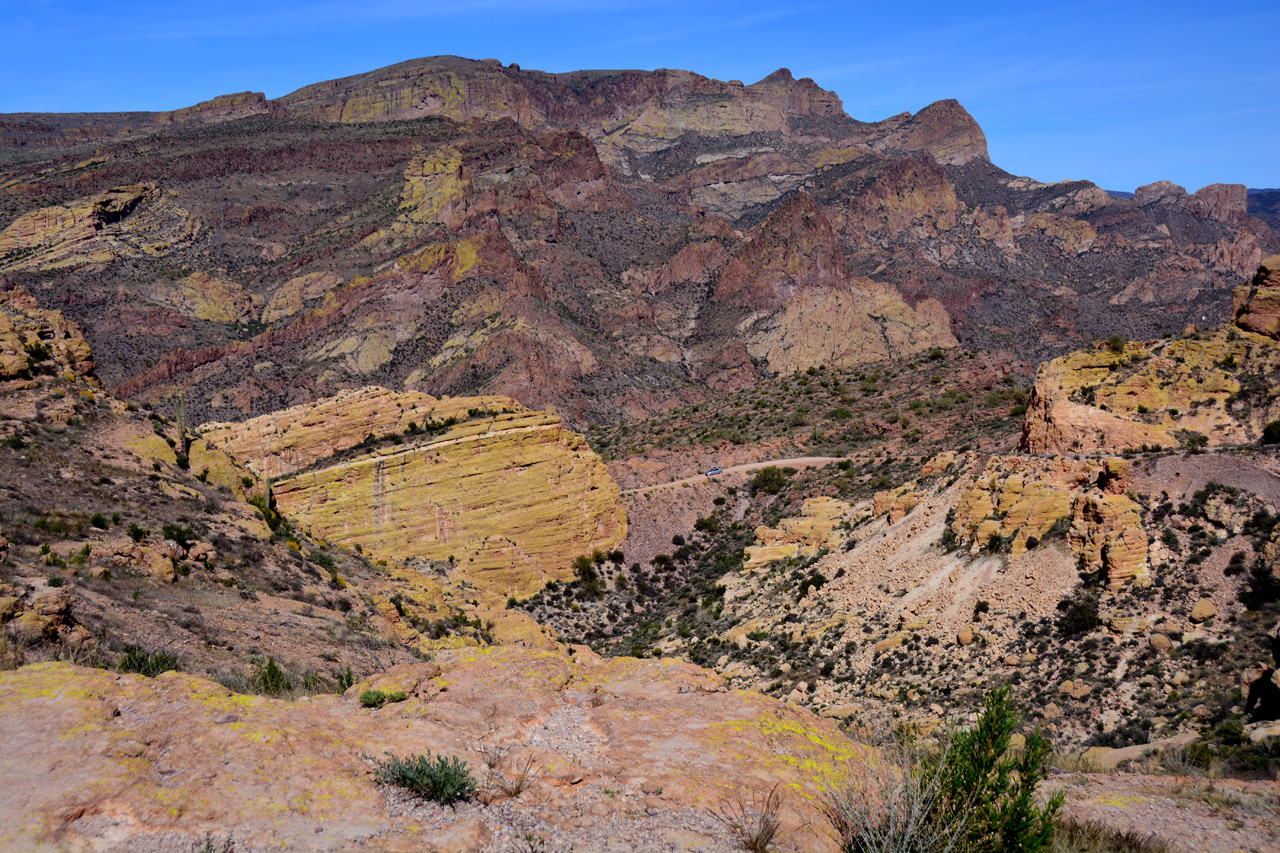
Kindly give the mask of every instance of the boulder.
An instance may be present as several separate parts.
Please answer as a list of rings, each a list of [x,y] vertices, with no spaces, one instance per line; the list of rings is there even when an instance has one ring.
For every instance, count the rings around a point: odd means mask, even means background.
[[[1199,599],[1192,608],[1189,617],[1192,622],[1197,623],[1202,623],[1216,616],[1217,610],[1214,604],[1209,599]]]

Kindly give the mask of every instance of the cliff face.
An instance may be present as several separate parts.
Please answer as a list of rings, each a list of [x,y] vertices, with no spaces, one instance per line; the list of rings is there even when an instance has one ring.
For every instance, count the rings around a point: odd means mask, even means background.
[[[471,584],[489,603],[535,592],[548,580],[569,578],[572,557],[600,548],[608,551],[626,539],[626,520],[619,492],[603,463],[580,436],[566,430],[558,416],[527,411],[507,398],[481,398],[439,401],[422,394],[398,394],[371,388],[232,425],[206,427],[205,438],[254,470],[276,478],[272,493],[279,512],[315,537],[361,550],[379,560],[433,560],[454,584]],[[371,447],[365,436],[394,435],[394,443]]]
[[[42,208],[20,216],[0,233],[0,271],[38,270],[46,271],[95,263],[106,263],[122,258],[138,258],[165,254],[174,247],[193,240],[198,227],[184,210],[165,198],[153,182],[115,188],[61,205]]]
[[[1028,539],[1034,544],[1054,532],[1064,536],[1082,571],[1100,575],[1114,593],[1132,582],[1139,586],[1149,586],[1148,539],[1142,528],[1141,507],[1126,494],[1129,463],[1116,457],[1099,461],[1062,459],[1041,460],[1022,457],[993,457],[960,498],[950,530],[976,555],[999,539],[1007,542],[1011,557],[1016,559],[1028,551]]]

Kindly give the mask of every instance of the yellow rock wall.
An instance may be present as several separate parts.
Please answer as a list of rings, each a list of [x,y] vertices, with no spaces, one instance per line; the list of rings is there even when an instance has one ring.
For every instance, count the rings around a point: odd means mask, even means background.
[[[187,212],[165,197],[156,184],[149,183],[114,188],[92,196],[26,213],[16,219],[0,233],[0,270],[48,270],[90,263],[106,263],[121,257],[162,254],[176,244],[188,241],[198,232],[198,225]]]
[[[626,539],[626,519],[618,489],[600,458],[555,415],[525,410],[506,398],[433,399],[427,395],[369,388],[236,424],[212,425],[204,430],[205,438],[260,474],[283,477],[272,486],[277,509],[309,535],[362,550],[376,559],[424,558],[448,563],[447,576],[455,584],[472,584],[488,602],[537,591],[548,579],[569,577],[571,558],[596,548],[612,549]],[[348,459],[329,458],[359,444],[367,434],[401,433],[410,421],[442,420],[456,416],[461,421],[443,432],[406,439]],[[468,410],[487,406],[491,413],[468,418]]]
[[[747,341],[748,350],[753,357],[766,359],[771,370],[785,374],[806,370],[811,366],[851,367],[875,361],[907,357],[936,347],[951,348],[959,345],[950,329],[950,319],[942,305],[935,300],[924,300],[913,309],[895,292],[883,291],[830,290],[813,292],[791,299],[779,313],[764,322],[755,324]]]
[[[524,407],[514,400],[504,397],[460,397],[439,399],[420,392],[396,392],[380,387],[367,387],[359,390],[344,391],[319,401],[277,411],[241,422],[204,424],[199,430],[211,445],[218,446],[259,476],[278,477],[299,471],[315,463],[357,446],[369,435],[403,434],[412,422],[424,427],[430,421],[443,422],[451,418],[466,420],[473,408],[483,413],[524,412]]]
[[[217,323],[232,324],[251,318],[256,312],[258,299],[238,283],[218,278],[204,272],[196,272],[178,282],[175,286],[160,291],[156,300],[175,308],[186,317]]]

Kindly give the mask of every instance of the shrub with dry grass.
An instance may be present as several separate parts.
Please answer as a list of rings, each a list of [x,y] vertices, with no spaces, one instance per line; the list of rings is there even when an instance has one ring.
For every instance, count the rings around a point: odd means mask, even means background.
[[[1060,822],[1049,853],[1173,853],[1173,848],[1152,834],[1113,828],[1094,821],[1083,821],[1067,818]]]

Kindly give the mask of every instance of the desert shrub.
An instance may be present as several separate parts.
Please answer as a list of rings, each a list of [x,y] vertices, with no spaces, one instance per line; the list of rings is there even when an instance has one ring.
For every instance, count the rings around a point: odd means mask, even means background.
[[[744,798],[740,792],[733,797],[721,801],[713,811],[714,817],[730,832],[740,849],[753,853],[767,853],[773,849],[773,843],[778,834],[780,823],[778,815],[782,802],[779,786],[775,785],[767,794],[762,796],[755,792]]]
[[[694,528],[696,531],[717,534],[721,531],[721,523],[718,517],[711,515],[704,517],[700,517],[695,521]]]
[[[1280,601],[1280,579],[1276,575],[1274,569],[1260,556],[1253,563],[1246,578],[1246,584],[1239,594],[1240,601],[1250,610],[1259,610],[1267,605]]]
[[[275,696],[290,692],[293,687],[292,681],[287,674],[274,660],[274,656],[270,656],[264,661],[260,658],[255,658],[251,663],[250,688],[253,692],[265,695]]]
[[[1128,342],[1125,336],[1117,333],[1108,337],[1105,342],[1108,349],[1112,352],[1118,354],[1123,352]]]
[[[757,471],[751,482],[752,489],[757,492],[761,492],[772,495],[778,494],[786,484],[786,476],[782,470],[776,466],[767,466]]]
[[[187,548],[194,539],[195,535],[193,529],[172,524],[165,524],[162,529],[162,535],[165,540],[171,540],[178,544],[181,548]]]
[[[1280,444],[1280,420],[1268,422],[1263,428],[1261,438],[1261,443],[1265,445]]]
[[[589,599],[598,597],[606,591],[606,583],[600,574],[591,558],[585,555],[581,555],[573,561],[572,566],[579,585],[580,591],[583,597]]]
[[[1083,821],[1067,818],[1060,823],[1048,853],[1173,853],[1173,848],[1151,835],[1132,830],[1122,830],[1091,821]]]
[[[472,798],[478,792],[478,785],[467,764],[456,757],[432,756],[429,751],[426,755],[414,755],[403,759],[388,752],[386,761],[375,760],[375,776],[380,782],[397,786],[415,795],[447,805]]]
[[[336,564],[334,558],[329,554],[324,552],[308,549],[307,557],[310,561],[332,573],[336,571]]]
[[[363,691],[360,695],[359,700],[362,706],[370,708],[380,708],[386,704],[401,702],[407,700],[407,694],[402,691],[398,691],[386,692],[374,689]]]
[[[1087,633],[1102,624],[1098,612],[1098,604],[1096,598],[1086,594],[1079,593],[1058,603],[1057,609],[1061,615],[1056,619],[1056,628],[1062,637],[1072,637]]]
[[[800,585],[798,592],[798,600],[803,598],[808,594],[810,590],[820,590],[827,582],[827,578],[819,572],[815,572],[803,581]]]
[[[167,671],[174,670],[180,670],[179,660],[176,654],[163,650],[150,652],[138,646],[128,646],[116,665],[117,671],[135,673],[149,677],[153,677]]]
[[[971,729],[951,729],[940,750],[928,751],[920,747],[910,730],[897,730],[894,743],[882,750],[886,760],[867,765],[850,785],[828,789],[823,797],[823,812],[848,853],[981,853],[1050,851],[1064,798],[1061,792],[1040,803],[1035,792],[1047,774],[1052,752],[1048,739],[1037,730],[1026,737],[1025,747],[1018,756],[1009,755],[1010,740],[1019,720],[1012,707],[1007,686],[989,694],[978,722]]]
[[[95,528],[100,529],[107,529],[109,525],[107,517],[100,513],[94,513],[90,519],[90,525]]]
[[[203,840],[194,842],[189,849],[191,853],[235,853],[236,848],[232,833],[224,838],[219,838],[206,831]]]

